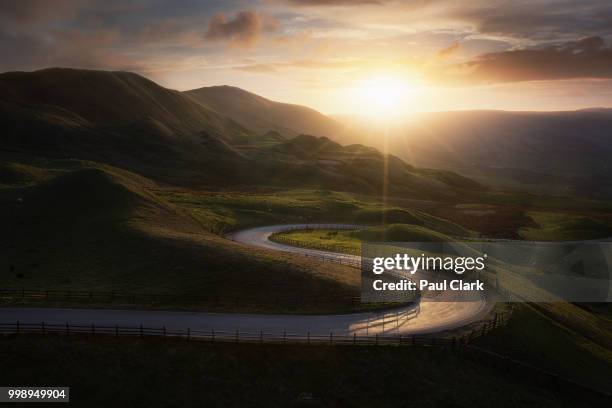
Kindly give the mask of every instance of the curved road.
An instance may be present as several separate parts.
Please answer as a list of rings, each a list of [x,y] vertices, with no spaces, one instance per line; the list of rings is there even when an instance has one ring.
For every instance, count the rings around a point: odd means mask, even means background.
[[[433,333],[457,328],[481,319],[490,309],[490,303],[483,297],[476,301],[460,301],[461,292],[448,292],[445,301],[425,302],[419,304],[401,307],[392,310],[336,315],[288,315],[154,311],[94,309],[28,308],[0,308],[0,322],[8,323],[39,324],[43,321],[48,324],[63,324],[107,326],[126,326],[165,327],[169,330],[210,330],[230,332],[238,330],[242,332],[280,334],[285,333],[299,336],[316,335],[349,335],[355,333],[359,335],[408,335]],[[358,266],[359,257],[317,250],[293,247],[273,242],[268,239],[272,233],[293,228],[303,228],[307,225],[296,224],[261,227],[238,232],[228,237],[238,242],[248,245],[318,257],[332,258],[331,260]],[[362,226],[338,224],[309,224],[308,227],[321,228],[356,229]]]

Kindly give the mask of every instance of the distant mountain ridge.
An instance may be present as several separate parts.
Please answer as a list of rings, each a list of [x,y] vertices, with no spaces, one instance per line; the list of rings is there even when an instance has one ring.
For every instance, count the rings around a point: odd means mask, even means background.
[[[131,72],[83,70],[64,68],[50,68],[32,72],[9,72],[0,74],[0,103],[16,103],[25,108],[21,113],[26,114],[25,110],[34,108],[39,112],[49,113],[44,119],[66,115],[74,120],[74,124],[86,127],[103,125],[109,128],[125,128],[139,122],[146,122],[161,136],[167,135],[184,136],[203,131],[207,131],[219,137],[228,138],[230,130],[233,136],[245,136],[247,132],[229,119],[201,106],[180,92],[164,88],[141,76]],[[35,114],[35,119],[43,119]]]
[[[303,187],[332,189],[376,194],[381,193],[385,156],[376,150],[359,147],[344,147],[325,138],[303,135],[288,139],[273,130],[259,133],[198,102],[187,94],[165,88],[139,75],[132,73],[55,68],[31,72],[13,72],[0,74],[0,149],[41,157],[71,158],[84,159],[114,166],[169,184],[211,188],[230,188],[264,186],[282,189]],[[398,158],[392,158],[389,171],[390,191],[399,195],[418,194],[423,197],[454,197],[467,190],[480,191],[482,186],[456,174],[449,177],[448,172],[424,171],[408,165]],[[224,103],[240,105],[244,99],[245,91],[233,89],[239,96],[229,99]],[[306,108],[291,106],[302,115],[323,116]],[[257,106],[265,99],[251,95]],[[279,105],[270,101],[275,110]]]
[[[273,101],[236,87],[228,86],[210,86],[183,92],[207,108],[226,116],[237,122],[242,126],[259,134],[263,134],[269,131],[274,131],[286,137],[291,137],[303,134],[319,136],[333,136],[343,128],[341,124],[313,109],[303,106]]]
[[[550,112],[477,111],[436,112],[416,114],[411,118],[396,121],[390,128],[389,151],[415,166],[453,170],[488,184],[496,184],[514,188],[525,188],[533,191],[544,190],[549,193],[612,197],[612,167],[609,159],[612,155],[612,108],[594,108],[574,111]],[[348,130],[333,139],[344,144],[359,143],[379,148],[383,147],[380,135],[383,129],[365,120],[348,117],[336,117],[346,125]]]

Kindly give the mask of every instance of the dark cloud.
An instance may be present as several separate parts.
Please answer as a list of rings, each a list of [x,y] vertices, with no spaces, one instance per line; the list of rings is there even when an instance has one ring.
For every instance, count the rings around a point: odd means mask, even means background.
[[[475,2],[448,7],[448,15],[474,24],[478,32],[488,34],[518,38],[527,38],[537,40],[557,40],[561,38],[574,38],[582,36],[609,35],[612,24],[612,2],[605,0],[577,1],[573,0],[555,0],[533,1],[520,0],[509,2]]]
[[[587,78],[612,78],[612,47],[606,45],[604,39],[595,36],[564,43],[559,45],[540,48],[515,50],[485,54],[475,60],[454,68],[459,74],[459,79],[481,82],[506,82]]]
[[[29,24],[53,21],[66,18],[66,17],[75,15],[82,7],[86,5],[86,0],[54,0],[52,3],[45,0],[20,0],[16,1],[4,1],[0,2],[0,20],[4,23],[10,22],[14,24]]]
[[[247,46],[251,45],[258,40],[262,32],[270,32],[278,29],[278,22],[273,19],[264,17],[252,11],[241,11],[232,19],[227,19],[224,14],[218,14],[209,21],[207,30],[205,34],[205,38],[211,40],[220,40],[229,41],[234,44],[238,45]]]
[[[67,66],[89,68],[136,70],[143,73],[151,69],[162,69],[176,65],[181,58],[186,59],[194,55],[194,49],[204,47],[204,28],[201,23],[219,11],[224,4],[208,2],[174,1],[162,0],[154,2],[109,0],[102,1],[90,0],[22,0],[0,2],[0,54],[9,57],[0,59],[0,70],[27,70],[55,66]]]

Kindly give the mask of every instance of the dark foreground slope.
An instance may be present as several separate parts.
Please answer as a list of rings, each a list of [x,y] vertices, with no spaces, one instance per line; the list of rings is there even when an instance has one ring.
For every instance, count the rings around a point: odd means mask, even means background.
[[[246,128],[260,134],[274,131],[287,137],[292,137],[301,134],[309,134],[319,136],[332,136],[341,130],[342,125],[334,120],[310,108],[298,105],[276,102],[262,97],[239,88],[228,86],[214,86],[185,91],[186,94],[206,107],[222,114],[236,121]]]
[[[603,400],[555,389],[554,385],[543,387],[538,380],[513,370],[496,368],[494,362],[480,361],[436,348],[406,347],[373,347],[313,346],[208,343],[192,341],[127,338],[128,339],[22,336],[0,338],[0,359],[13,369],[0,371],[0,381],[7,384],[71,384],[70,405],[77,407],[107,407],[113,405],[125,407],[218,407],[429,407],[587,407],[606,406]]]

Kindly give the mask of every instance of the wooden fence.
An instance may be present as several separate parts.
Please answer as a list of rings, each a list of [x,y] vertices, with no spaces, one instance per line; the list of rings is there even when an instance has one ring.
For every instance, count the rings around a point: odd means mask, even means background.
[[[47,334],[52,333],[69,335],[74,334],[151,337],[173,337],[187,339],[226,342],[296,343],[343,345],[395,345],[436,346],[456,348],[464,346],[475,339],[506,323],[510,312],[495,314],[495,318],[480,323],[472,331],[460,336],[446,337],[421,336],[417,335],[387,334],[372,333],[360,334],[356,332],[350,334],[344,333],[339,334],[331,332],[329,334],[313,333],[267,332],[262,330],[257,332],[236,330],[232,331],[207,330],[186,328],[180,329],[163,327],[127,326],[114,325],[110,326],[92,324],[50,323],[44,321],[37,323],[16,321],[0,323],[0,334],[19,334],[26,333]],[[388,326],[396,326],[391,322],[387,322]],[[402,315],[399,319],[405,319]]]

